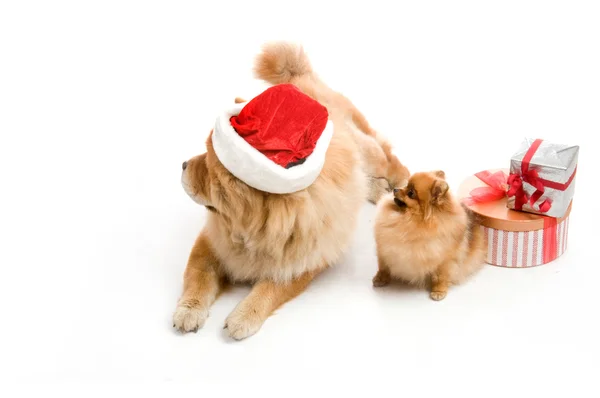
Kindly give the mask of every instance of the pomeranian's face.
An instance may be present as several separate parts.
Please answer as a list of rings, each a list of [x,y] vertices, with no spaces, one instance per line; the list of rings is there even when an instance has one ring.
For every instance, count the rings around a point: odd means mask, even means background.
[[[430,172],[421,172],[413,174],[409,179],[407,185],[401,189],[394,189],[394,201],[399,208],[405,212],[409,212],[424,219],[428,219],[432,214],[434,209],[443,207],[447,202],[447,198],[449,187],[445,179],[445,174],[442,170]]]

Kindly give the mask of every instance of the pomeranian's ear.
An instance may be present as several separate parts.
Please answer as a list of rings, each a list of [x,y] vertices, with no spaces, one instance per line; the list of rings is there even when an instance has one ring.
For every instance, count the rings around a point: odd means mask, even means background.
[[[436,180],[433,184],[431,190],[431,198],[433,203],[437,202],[439,203],[445,196],[449,189],[449,186],[447,182],[443,180]]]
[[[237,104],[241,103],[246,102],[243,98],[237,97],[235,99],[235,103]]]
[[[444,179],[445,179],[445,172],[441,170],[436,170],[438,171],[434,171],[434,175],[439,178]]]

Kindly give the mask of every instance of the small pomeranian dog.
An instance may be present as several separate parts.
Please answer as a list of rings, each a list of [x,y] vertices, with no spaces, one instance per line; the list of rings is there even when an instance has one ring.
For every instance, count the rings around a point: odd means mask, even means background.
[[[475,214],[455,199],[450,190],[443,171],[413,173],[404,189],[394,189],[393,196],[382,199],[378,205],[375,229],[375,233],[378,261],[378,271],[373,280],[373,286],[378,287],[384,286],[394,279],[423,287],[429,282],[431,286],[430,297],[434,300],[441,300],[445,298],[450,285],[460,283],[480,269],[484,263],[487,248],[484,237]]]

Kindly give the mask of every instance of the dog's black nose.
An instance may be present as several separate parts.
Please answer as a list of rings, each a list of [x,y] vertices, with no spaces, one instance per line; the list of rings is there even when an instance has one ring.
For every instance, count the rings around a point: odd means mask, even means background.
[[[182,165],[182,169],[185,170],[188,164],[187,161],[184,161]]]

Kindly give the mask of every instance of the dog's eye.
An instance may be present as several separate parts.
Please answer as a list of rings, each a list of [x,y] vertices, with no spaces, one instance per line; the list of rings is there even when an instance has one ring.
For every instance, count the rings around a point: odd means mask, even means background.
[[[411,190],[408,190],[407,195],[409,198],[414,199],[415,197],[415,191],[413,189],[409,189]]]

